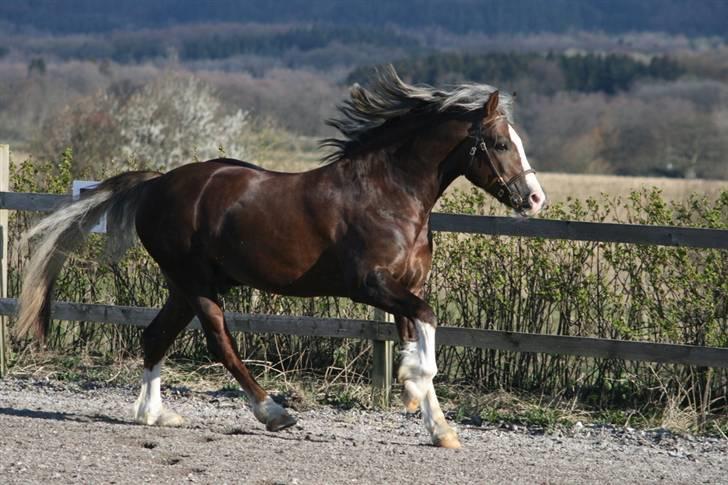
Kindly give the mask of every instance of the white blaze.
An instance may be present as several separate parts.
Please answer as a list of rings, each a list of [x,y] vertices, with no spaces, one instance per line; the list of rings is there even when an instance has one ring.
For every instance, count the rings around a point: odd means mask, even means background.
[[[534,173],[530,173],[525,176],[525,181],[530,193],[529,196],[534,195],[537,202],[534,202],[533,197],[531,200],[532,206],[527,212],[528,215],[534,215],[540,211],[546,199],[544,192]],[[517,149],[521,163],[523,171],[530,170],[531,168],[526,155],[521,138],[512,126],[509,123],[509,133],[511,140],[515,145]]]

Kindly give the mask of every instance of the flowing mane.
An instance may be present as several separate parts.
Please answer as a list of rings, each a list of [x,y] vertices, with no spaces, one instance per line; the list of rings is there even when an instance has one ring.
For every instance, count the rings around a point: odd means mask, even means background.
[[[391,64],[377,70],[377,74],[370,88],[366,89],[358,84],[352,86],[349,99],[338,106],[340,117],[327,120],[327,124],[336,128],[344,137],[323,139],[322,146],[334,148],[332,152],[323,159],[330,162],[359,153],[374,145],[390,129],[394,129],[393,123],[418,120],[421,127],[423,120],[431,123],[448,116],[462,116],[482,110],[485,103],[496,88],[486,84],[461,84],[449,90],[443,90],[424,85],[410,85],[401,80]],[[501,93],[499,107],[512,123],[512,96]],[[399,132],[403,127],[397,126]]]

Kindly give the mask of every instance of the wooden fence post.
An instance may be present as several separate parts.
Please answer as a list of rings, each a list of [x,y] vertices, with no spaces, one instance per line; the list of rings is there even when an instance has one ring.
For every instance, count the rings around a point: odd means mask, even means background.
[[[7,277],[8,263],[7,258],[8,236],[8,211],[2,208],[0,211],[0,298],[7,298]],[[7,370],[8,351],[7,342],[7,316],[0,316],[0,378],[5,377]],[[5,192],[9,191],[9,145],[3,143],[0,147],[0,191]]]
[[[373,347],[372,388],[373,402],[375,406],[382,407],[389,407],[393,372],[393,342],[388,340],[372,340]],[[377,308],[374,308],[374,320],[393,322],[393,316]]]

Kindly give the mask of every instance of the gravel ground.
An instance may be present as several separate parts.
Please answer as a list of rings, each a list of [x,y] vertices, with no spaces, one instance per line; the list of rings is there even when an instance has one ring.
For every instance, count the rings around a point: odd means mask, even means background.
[[[4,483],[177,483],[181,482],[279,484],[370,483],[654,483],[728,483],[728,441],[710,437],[678,436],[663,430],[647,431],[577,424],[574,429],[550,433],[509,425],[458,426],[463,447],[459,450],[442,450],[430,446],[419,417],[394,412],[344,411],[326,407],[298,413],[299,425],[279,433],[268,433],[234,393],[208,393],[166,390],[166,404],[187,418],[186,427],[161,429],[136,425],[128,419],[137,390],[128,387],[100,386],[11,378],[0,382],[0,481]]]

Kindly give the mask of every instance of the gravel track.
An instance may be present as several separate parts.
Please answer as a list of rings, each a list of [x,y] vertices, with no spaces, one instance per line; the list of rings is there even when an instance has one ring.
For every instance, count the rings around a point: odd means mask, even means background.
[[[235,393],[165,392],[167,405],[187,418],[183,428],[155,428],[136,425],[129,418],[136,391],[130,387],[100,386],[11,378],[0,382],[0,481],[4,483],[178,483],[182,482],[278,484],[369,483],[688,483],[728,483],[728,440],[709,437],[677,436],[663,430],[645,431],[589,425],[564,432],[544,433],[519,427],[490,425],[476,426],[457,425],[464,449],[444,450],[431,447],[419,418],[401,413],[334,409],[327,407],[298,413],[299,425],[279,433],[267,433]]]

